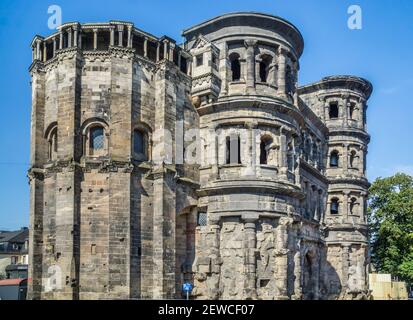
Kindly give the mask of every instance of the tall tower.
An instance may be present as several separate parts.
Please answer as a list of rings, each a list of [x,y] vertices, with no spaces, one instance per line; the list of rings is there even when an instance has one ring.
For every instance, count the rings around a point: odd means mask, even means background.
[[[236,13],[219,16],[182,32],[186,39],[185,47],[193,57],[192,89],[193,101],[200,117],[201,152],[200,183],[198,206],[199,216],[204,217],[198,228],[194,266],[195,280],[194,296],[212,299],[323,299],[324,241],[320,232],[329,182],[324,175],[324,147],[327,142],[327,127],[314,115],[309,107],[299,103],[297,92],[299,61],[304,46],[301,34],[292,24],[278,17],[256,13]]]
[[[299,60],[304,48],[304,41],[298,29],[288,21],[272,15],[248,12],[225,14],[184,30],[185,44],[179,45],[168,36],[156,37],[137,28],[130,22],[112,21],[105,23],[65,23],[54,33],[46,37],[36,36],[32,41],[33,62],[30,68],[32,79],[31,160],[29,172],[31,195],[30,226],[29,299],[147,299],[182,298],[182,282],[194,282],[193,297],[209,299],[328,299],[363,296],[366,291],[366,260],[367,252],[365,206],[368,184],[365,175],[365,156],[369,139],[365,126],[365,110],[372,88],[368,81],[354,77],[331,77],[298,89]]]
[[[189,100],[190,80],[187,67],[191,57],[171,39],[166,36],[159,38],[135,28],[131,22],[112,21],[107,23],[67,23],[60,26],[58,32],[46,37],[36,36],[32,42],[33,60],[30,71],[32,77],[31,166],[29,173],[31,190],[30,239],[29,299],[174,298],[179,292],[182,274],[179,270],[186,252],[186,241],[182,241],[175,225],[185,225],[187,220],[178,215],[195,205],[193,186],[196,182],[196,172],[175,161],[175,151],[176,127],[183,133],[198,126],[196,113]]]
[[[369,184],[366,178],[366,165],[367,145],[370,139],[366,126],[366,118],[367,102],[372,92],[372,85],[366,80],[351,76],[324,77],[320,82],[299,88],[300,98],[304,100],[323,121],[329,129],[326,176],[329,180],[328,197],[325,222],[326,228],[327,260],[338,271],[341,283],[332,283],[332,291],[336,291],[340,285],[342,296],[352,297],[367,290],[367,202],[367,195]]]

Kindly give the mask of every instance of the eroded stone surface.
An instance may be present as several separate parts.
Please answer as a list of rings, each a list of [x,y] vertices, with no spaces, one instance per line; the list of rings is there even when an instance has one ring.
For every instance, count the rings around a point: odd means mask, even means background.
[[[168,37],[157,38],[134,27],[131,23],[115,21],[98,24],[65,23],[59,32],[46,38],[36,36],[32,43],[34,61],[30,70],[32,78],[32,131],[30,181],[31,190],[30,253],[29,297],[33,299],[77,299],[180,298],[182,282],[194,282],[193,298],[203,299],[367,299],[366,275],[367,259],[366,221],[366,202],[368,183],[365,177],[365,158],[369,136],[366,132],[366,107],[372,88],[367,80],[349,76],[327,77],[317,83],[297,88],[299,59],[303,49],[303,39],[295,27],[280,18],[258,13],[239,13],[222,16],[184,31],[186,42],[181,47]],[[58,287],[49,288],[52,267],[57,267]],[[95,141],[93,128],[102,128],[104,135]],[[141,147],[134,148],[139,137]],[[197,136],[199,144],[192,143]]]

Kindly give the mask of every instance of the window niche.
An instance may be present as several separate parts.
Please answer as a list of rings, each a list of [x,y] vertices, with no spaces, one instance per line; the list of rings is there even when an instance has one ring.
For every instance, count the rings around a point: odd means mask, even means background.
[[[339,213],[339,200],[338,198],[334,198],[331,200],[330,209],[330,214],[334,215],[338,215]]]
[[[232,81],[240,81],[241,77],[241,72],[240,57],[238,53],[232,53],[229,57],[230,61],[232,77]]]
[[[271,149],[271,147],[273,143],[273,139],[270,137],[265,135],[261,137],[260,142],[260,164],[263,165],[273,164],[271,160],[272,160],[271,153],[270,155]]]
[[[337,150],[335,150],[331,152],[330,157],[330,163],[329,163],[331,168],[335,168],[339,167],[339,154]]]
[[[196,56],[196,67],[198,67],[203,65],[203,54],[200,54]]]
[[[241,147],[240,138],[239,134],[231,134],[231,135],[225,137],[225,164],[241,164]]]
[[[93,121],[84,127],[83,132],[83,136],[84,146],[83,151],[84,155],[91,157],[98,157],[107,155],[108,145],[106,133],[107,132],[106,127],[102,122],[98,121]]]
[[[339,110],[338,103],[336,102],[331,102],[329,105],[329,118],[332,119],[338,119],[339,115]]]
[[[53,160],[57,160],[58,146],[58,137],[57,126],[54,126],[51,130],[49,134],[47,139],[48,143],[48,160],[55,161]]]
[[[133,156],[136,160],[141,161],[147,161],[149,158],[149,149],[148,134],[144,131],[139,129],[135,129],[133,132]]]

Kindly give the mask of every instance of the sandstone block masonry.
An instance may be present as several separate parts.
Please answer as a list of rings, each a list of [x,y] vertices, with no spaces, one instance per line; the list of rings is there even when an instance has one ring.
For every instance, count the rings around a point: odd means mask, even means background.
[[[195,285],[192,297],[200,299],[315,299],[364,298],[367,293],[366,197],[369,184],[365,176],[367,145],[370,138],[366,131],[366,108],[373,87],[368,81],[354,76],[327,77],[316,83],[298,87],[299,60],[305,43],[296,27],[279,17],[256,13],[233,13],[214,18],[184,31],[185,43],[180,45],[166,36],[158,38],[122,20],[105,23],[65,23],[49,37],[36,36],[32,41],[33,61],[30,70],[32,81],[31,158],[29,173],[31,193],[29,299],[123,299],[182,298],[181,284],[188,281]]]

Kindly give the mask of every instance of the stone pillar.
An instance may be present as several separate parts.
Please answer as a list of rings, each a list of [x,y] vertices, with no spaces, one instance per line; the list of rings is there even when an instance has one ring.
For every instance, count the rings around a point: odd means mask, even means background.
[[[74,26],[74,41],[73,43],[74,47],[78,47],[78,26]]]
[[[350,104],[348,95],[345,95],[341,98],[343,98],[343,107],[344,119],[344,123],[347,127],[349,123],[349,121],[348,123],[349,117],[349,110]]]
[[[124,27],[125,26],[121,25],[116,26],[118,27],[118,46],[123,47],[123,33]]]
[[[342,288],[342,293],[345,293],[348,288],[349,268],[350,256],[349,254],[351,245],[349,244],[342,244],[342,280],[341,278],[342,282],[341,284]]]
[[[277,68],[278,68],[277,64],[273,61],[273,62],[270,66],[270,70],[272,74],[271,78],[270,76],[271,82],[270,84],[275,87],[279,86],[278,85],[277,81],[278,81],[277,77],[278,75]]]
[[[127,28],[127,47],[130,48],[132,47],[132,41],[133,37],[132,30],[132,26],[128,25]]]
[[[246,78],[246,89],[247,93],[254,93],[255,91],[255,47],[258,41],[254,40],[245,40],[245,45],[247,50],[246,53],[246,63],[247,67]]]
[[[160,42],[157,42],[156,57],[156,61],[157,63],[160,59]]]
[[[53,37],[53,58],[56,54],[56,52],[57,44],[56,37]]]
[[[163,51],[164,56],[163,57],[165,60],[168,59],[168,41],[166,40],[164,40],[163,43],[164,44]]]
[[[345,216],[345,220],[346,222],[348,221],[349,213],[350,210],[349,209],[350,202],[349,201],[349,192],[347,191],[345,191],[343,192],[344,196],[344,201],[343,205],[344,209],[343,215]]]
[[[60,50],[63,49],[63,32],[64,31],[60,30],[59,37],[59,48]]]
[[[344,143],[343,146],[343,156],[342,167],[344,171],[344,174],[347,175],[348,173],[348,168],[349,158],[348,149],[349,145],[346,143]]]
[[[145,35],[144,40],[144,49],[143,47],[144,51],[144,57],[147,58],[148,56],[148,39]]]
[[[47,48],[46,41],[43,41],[43,62],[46,62],[47,58]]]
[[[276,262],[275,271],[275,280],[278,291],[276,298],[276,300],[285,300],[289,299],[287,290],[288,286],[288,238],[289,226],[291,222],[290,218],[281,217],[279,220],[279,223],[277,227],[275,245]]]
[[[279,48],[278,51],[278,63],[279,67],[278,74],[278,93],[281,97],[285,97],[286,95],[286,52],[283,48]]]
[[[285,133],[283,133],[283,128],[281,128],[280,131],[280,143],[279,162],[279,171],[282,179],[288,180],[287,179],[287,173],[288,169],[287,158],[287,139]]]
[[[256,130],[258,126],[258,122],[248,122],[244,124],[248,131],[248,146],[249,150],[250,160],[248,164],[249,167],[248,174],[254,176],[256,175],[257,159],[257,155],[256,134]],[[259,148],[258,151],[259,153]]]
[[[219,72],[221,76],[221,88],[220,95],[227,95],[228,91],[228,68],[229,70],[228,61],[228,46],[226,42],[225,41],[220,49],[220,57]]]
[[[245,263],[244,267],[245,273],[245,278],[243,294],[243,300],[256,299],[257,295],[256,290],[256,257],[255,253],[256,249],[256,219],[248,219],[244,219],[244,228],[245,236],[244,241]]]
[[[97,38],[98,29],[93,29],[94,36],[93,41],[93,46],[94,50],[97,50],[98,47]]]
[[[68,48],[72,47],[72,28],[68,28],[67,30],[68,38],[68,46],[67,46]]]
[[[115,44],[115,29],[113,26],[110,30],[110,46],[114,46]]]
[[[168,55],[169,61],[173,62],[174,60],[174,52],[175,44],[171,43],[169,43],[169,57]]]
[[[302,298],[302,271],[301,252],[297,251],[294,256],[294,294],[292,297],[293,300],[301,300]]]

